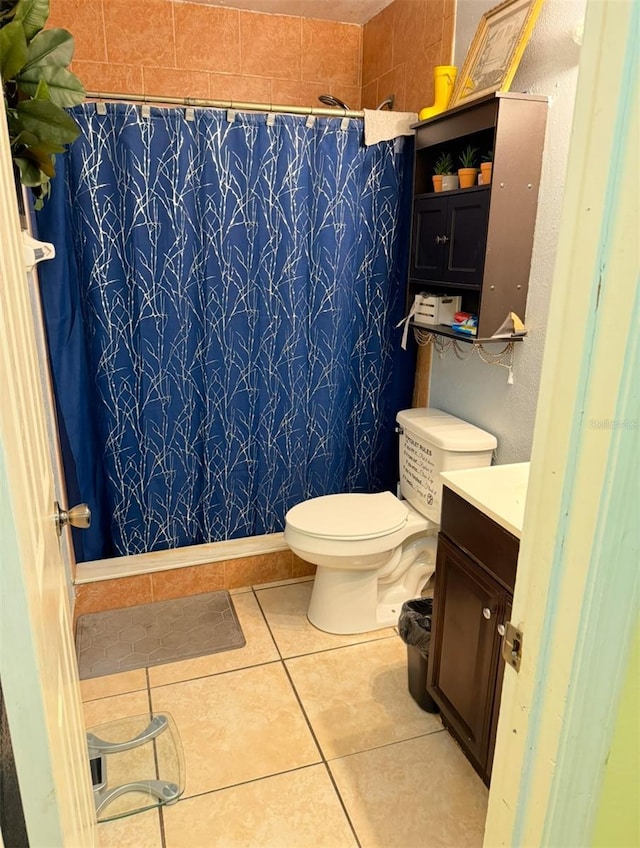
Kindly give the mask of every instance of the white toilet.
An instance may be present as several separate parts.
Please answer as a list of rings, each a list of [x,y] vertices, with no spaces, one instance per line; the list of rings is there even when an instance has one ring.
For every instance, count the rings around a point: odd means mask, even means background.
[[[401,499],[388,492],[376,494],[341,494],[318,497],[296,505],[286,515],[284,536],[291,549],[303,559],[317,566],[308,615],[310,623],[324,631],[337,634],[354,634],[396,625],[402,602],[418,596],[435,569],[436,539],[440,518],[442,485],[439,472],[490,465],[497,441],[494,436],[460,419],[435,409],[423,408],[398,412]]]

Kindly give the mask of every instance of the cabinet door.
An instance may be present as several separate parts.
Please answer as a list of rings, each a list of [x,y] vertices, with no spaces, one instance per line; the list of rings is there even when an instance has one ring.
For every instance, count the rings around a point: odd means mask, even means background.
[[[411,278],[420,281],[440,281],[443,277],[443,267],[444,263],[447,226],[447,199],[436,196],[416,197],[414,204],[412,243],[412,252],[410,274]]]
[[[480,287],[482,283],[488,224],[489,192],[488,188],[459,194],[448,199],[446,256],[443,271],[443,281],[471,287]]]
[[[460,741],[472,762],[483,777],[488,780],[486,769],[500,642],[497,629],[506,600],[506,592],[469,557],[440,534],[438,544],[432,637],[428,676],[428,690],[442,711],[443,719]]]
[[[489,202],[489,187],[478,190],[459,191],[454,194],[421,196],[417,197],[414,202],[411,264],[410,279],[441,285],[444,289],[451,287],[477,289],[481,288],[487,235]]]

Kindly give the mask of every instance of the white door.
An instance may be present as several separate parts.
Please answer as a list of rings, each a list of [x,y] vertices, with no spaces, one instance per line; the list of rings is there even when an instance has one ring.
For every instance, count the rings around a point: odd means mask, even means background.
[[[638,531],[640,387],[638,257],[638,218],[639,80],[637,34],[640,23],[640,4],[626,0],[605,0],[587,5],[574,119],[531,462],[531,473],[511,620],[523,631],[521,673],[506,667],[485,837],[485,846],[589,846],[638,615],[640,536]],[[603,166],[596,177],[595,164]]]
[[[54,519],[55,489],[33,314],[28,290],[14,190],[4,109],[0,109],[0,490],[3,499],[0,511],[0,672],[29,839],[32,846],[91,848],[95,843],[95,819],[74,650],[67,579]]]

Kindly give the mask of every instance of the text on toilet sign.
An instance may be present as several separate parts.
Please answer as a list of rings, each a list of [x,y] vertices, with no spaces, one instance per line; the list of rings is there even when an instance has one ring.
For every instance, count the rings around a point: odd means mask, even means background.
[[[405,443],[401,473],[402,481],[407,484],[422,498],[430,505],[437,501],[439,493],[436,483],[439,472],[431,450],[423,444],[413,439],[405,433],[404,438]]]

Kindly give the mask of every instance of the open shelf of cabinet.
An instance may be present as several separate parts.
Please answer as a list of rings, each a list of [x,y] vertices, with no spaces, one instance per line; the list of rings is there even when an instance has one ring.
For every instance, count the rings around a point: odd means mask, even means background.
[[[451,326],[443,324],[429,325],[427,326],[415,323],[415,326],[422,331],[429,333],[433,333],[438,336],[447,337],[462,342],[474,344],[500,343],[505,344],[509,342],[522,342],[526,336],[518,335],[490,337],[469,336],[458,331],[453,330]]]
[[[419,292],[462,296],[462,310],[479,315],[477,337],[463,336],[441,325],[421,329],[469,342],[505,341],[491,339],[509,313],[514,312],[524,321],[536,216],[548,104],[547,97],[498,92],[416,124],[412,233],[407,308]],[[491,184],[445,192],[434,193],[431,179],[436,159],[444,152],[450,152],[455,162],[467,144],[476,147],[480,154],[493,149],[493,171]]]

